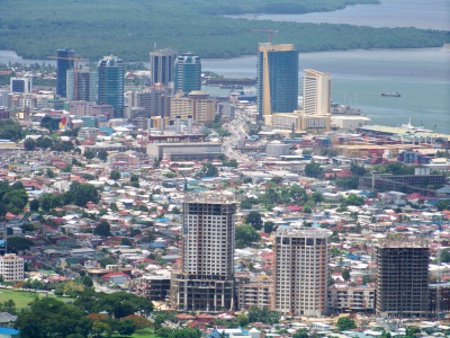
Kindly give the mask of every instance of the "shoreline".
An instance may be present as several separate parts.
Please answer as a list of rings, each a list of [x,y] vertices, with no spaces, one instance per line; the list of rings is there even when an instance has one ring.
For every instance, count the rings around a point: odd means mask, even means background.
[[[441,46],[437,47],[422,47],[400,48],[375,48],[363,49],[359,48],[355,49],[335,49],[319,51],[299,52],[299,56],[306,54],[310,55],[313,54],[338,53],[352,52],[387,51],[408,52],[422,50],[420,51],[435,50],[440,49],[444,51],[450,51],[450,43],[446,43]],[[6,64],[3,59],[7,59],[9,57],[6,55],[2,53],[11,54],[12,59],[18,59],[10,62],[12,63],[21,63],[26,64],[39,63],[43,63],[56,64],[56,61],[52,59],[33,59],[25,58],[16,52],[12,50],[0,50],[0,64]],[[209,58],[200,56],[201,60],[210,61],[221,61],[244,58],[252,57],[258,54],[256,49],[254,54],[246,54],[238,56],[231,57],[217,58]],[[129,63],[136,64],[140,63],[148,65],[149,61],[128,61],[124,60],[125,63]],[[98,62],[98,60],[93,61],[81,62],[81,64],[85,64],[94,63]]]

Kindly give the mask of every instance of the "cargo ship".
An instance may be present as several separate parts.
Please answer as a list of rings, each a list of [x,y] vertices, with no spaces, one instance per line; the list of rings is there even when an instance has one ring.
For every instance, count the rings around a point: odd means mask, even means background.
[[[401,97],[401,94],[397,92],[388,93],[384,92],[380,94],[382,95],[380,96],[389,97]]]

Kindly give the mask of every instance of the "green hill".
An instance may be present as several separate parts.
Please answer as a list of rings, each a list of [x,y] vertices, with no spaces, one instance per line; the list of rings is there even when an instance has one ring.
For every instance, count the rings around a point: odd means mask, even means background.
[[[254,29],[274,29],[280,32],[273,37],[273,43],[294,43],[299,50],[303,52],[363,48],[404,48],[440,46],[450,41],[450,32],[435,31],[410,28],[375,28],[344,25],[292,23],[225,18],[222,14],[295,12],[322,11],[337,9],[353,3],[372,3],[376,0],[212,0],[52,0],[0,0],[1,15],[0,20],[0,49],[13,50],[25,58],[41,59],[54,54],[57,48],[71,47],[83,57],[96,60],[107,54],[115,54],[127,61],[148,61],[148,53],[156,43],[159,48],[170,47],[180,51],[192,51],[205,58],[232,57],[255,53],[258,43],[267,41],[267,34]]]

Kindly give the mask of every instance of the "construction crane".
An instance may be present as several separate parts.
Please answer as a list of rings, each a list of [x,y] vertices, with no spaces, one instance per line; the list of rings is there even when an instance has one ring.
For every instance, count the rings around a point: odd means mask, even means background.
[[[254,28],[256,29],[252,29],[252,31],[259,32],[263,32],[268,33],[268,43],[271,44],[272,42],[272,36],[277,33],[278,33],[278,30],[263,28]]]
[[[90,61],[88,59],[80,58],[78,54],[73,57],[67,56],[68,57],[60,56],[48,56],[49,59],[62,60],[73,61],[74,63],[74,99],[79,99],[78,96],[78,63],[81,62],[86,62]]]

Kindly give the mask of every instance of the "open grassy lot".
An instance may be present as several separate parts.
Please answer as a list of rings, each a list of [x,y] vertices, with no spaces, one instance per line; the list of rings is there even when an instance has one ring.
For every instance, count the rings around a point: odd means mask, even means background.
[[[12,299],[16,304],[17,309],[21,309],[27,307],[29,303],[30,303],[37,297],[41,298],[47,296],[45,293],[18,291],[19,290],[4,289],[0,288],[0,302],[3,302]],[[68,298],[56,297],[56,298],[65,301],[71,300]],[[49,297],[55,297],[53,294],[48,294],[48,298]]]

